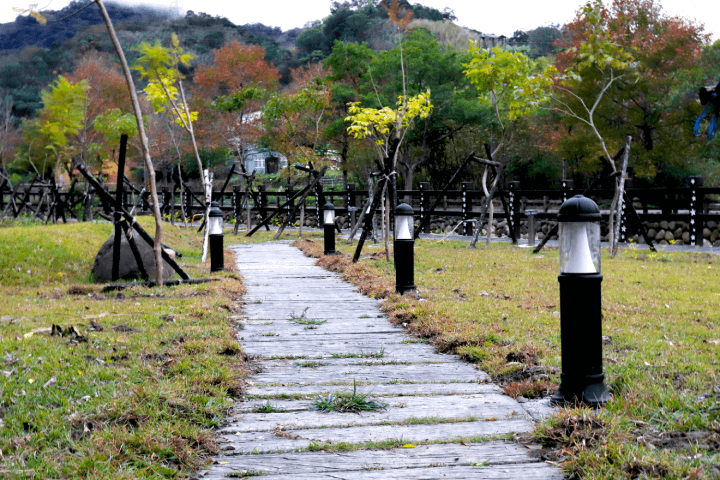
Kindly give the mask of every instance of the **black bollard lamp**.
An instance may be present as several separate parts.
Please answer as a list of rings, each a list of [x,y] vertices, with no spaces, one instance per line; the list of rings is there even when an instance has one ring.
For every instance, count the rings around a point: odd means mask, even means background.
[[[562,204],[558,213],[559,233],[559,272],[562,370],[560,388],[551,396],[551,403],[558,405],[582,403],[592,407],[601,406],[612,398],[604,383],[602,359],[601,268],[600,259],[600,229],[601,213],[596,203],[583,195],[576,195]]]
[[[211,268],[211,272],[224,271],[223,233],[224,229],[223,214],[218,202],[212,201],[207,222],[209,246],[210,250]]]
[[[324,239],[324,255],[336,255],[335,244],[335,206],[331,203],[326,203],[323,208],[323,217]]]
[[[402,295],[408,292],[412,292],[416,290],[414,282],[414,235],[413,210],[411,206],[405,203],[401,203],[395,209],[395,224],[394,253],[396,273],[396,292]]]

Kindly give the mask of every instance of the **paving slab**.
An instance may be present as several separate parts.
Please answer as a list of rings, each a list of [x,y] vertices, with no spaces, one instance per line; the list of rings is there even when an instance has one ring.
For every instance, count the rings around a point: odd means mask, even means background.
[[[247,287],[242,314],[232,317],[241,328],[237,337],[257,373],[248,378],[247,399],[237,402],[218,433],[220,450],[212,467],[197,473],[196,478],[217,479],[250,474],[270,479],[467,479],[522,478],[526,480],[563,478],[561,470],[532,456],[527,448],[502,439],[510,435],[532,431],[535,420],[549,411],[543,402],[520,403],[502,393],[486,373],[452,355],[438,354],[431,345],[420,342],[389,322],[377,300],[365,297],[338,275],[314,265],[315,261],[285,243],[235,246],[237,264]],[[348,395],[353,391],[384,403],[387,408],[359,413],[321,412],[312,405],[318,396],[341,392]],[[338,453],[318,450],[335,443],[357,444],[357,451]],[[405,443],[409,448],[367,449],[364,444],[389,441]],[[270,405],[272,412],[262,411]]]
[[[443,478],[455,480],[483,480],[500,479],[504,480],[521,478],[525,480],[556,479],[560,480],[564,478],[559,469],[543,463],[488,466],[472,467],[451,467],[413,468],[389,470],[375,470],[306,474],[301,477],[308,480],[374,480],[395,479],[418,480],[435,480]],[[294,474],[278,475],[263,476],[263,480],[282,480],[299,478]],[[203,478],[224,478],[213,474]]]
[[[379,396],[394,395],[392,396],[445,395],[492,393],[502,392],[500,388],[494,384],[462,383],[435,383],[429,384],[417,383],[409,384],[390,384],[356,385],[357,393]],[[277,387],[269,386],[257,387],[253,386],[246,389],[246,395],[250,397],[262,395],[279,397],[283,395],[314,395],[336,391],[339,387],[335,385],[323,385],[309,384],[307,385],[296,385]]]
[[[503,465],[508,463],[519,464],[536,462],[528,449],[521,445],[498,442],[481,443],[428,445],[419,445],[414,448],[390,450],[359,451],[335,453],[317,452],[287,453],[260,455],[246,455],[238,459],[217,458],[217,462],[228,461],[228,465],[217,469],[218,474],[228,474],[244,472],[261,472],[265,475],[307,475],[307,474],[371,470],[395,470],[413,468]],[[232,468],[227,466],[233,462]]]
[[[284,425],[278,424],[276,429],[268,431],[242,431],[228,432],[221,437],[222,446],[221,451],[226,455],[232,453],[236,455],[263,452],[292,451],[309,447],[313,444],[320,445],[327,443],[360,443],[390,441],[402,441],[403,443],[445,441],[447,442],[480,437],[490,437],[512,433],[524,433],[533,430],[534,424],[528,419],[517,417],[500,421],[483,421],[433,424],[397,425],[381,425],[303,429],[283,431]]]
[[[385,365],[371,366],[350,365],[345,367],[306,368],[298,367],[275,369],[269,368],[253,376],[257,383],[272,383],[289,384],[305,383],[358,382],[377,382],[381,383],[400,382],[421,382],[433,380],[470,382],[474,381],[483,382],[488,378],[487,374],[467,364],[444,364],[437,364]]]

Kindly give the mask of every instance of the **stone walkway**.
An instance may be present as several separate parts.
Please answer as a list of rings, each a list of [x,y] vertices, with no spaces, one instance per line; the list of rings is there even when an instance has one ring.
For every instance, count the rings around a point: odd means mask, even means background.
[[[265,475],[263,479],[481,479],[563,479],[561,470],[532,456],[537,447],[489,439],[510,432],[530,432],[533,428],[532,413],[489,382],[488,375],[453,355],[442,355],[392,325],[379,309],[379,302],[360,295],[355,287],[341,280],[339,276],[314,265],[315,261],[285,243],[234,246],[239,267],[248,288],[240,341],[244,352],[254,358],[257,371],[251,378],[246,401],[238,403],[228,423],[221,430],[221,453],[210,468],[194,477],[205,479],[241,478],[245,475]],[[387,404],[387,410],[360,413],[325,413],[311,409],[313,400],[297,399],[339,391],[352,392],[354,380],[358,383],[357,390]],[[308,451],[307,447],[339,442],[354,443],[380,442],[400,440],[406,447],[389,450],[362,450],[340,452]],[[269,403],[277,411],[267,413],[257,411]],[[442,441],[432,445],[414,445],[426,441]]]

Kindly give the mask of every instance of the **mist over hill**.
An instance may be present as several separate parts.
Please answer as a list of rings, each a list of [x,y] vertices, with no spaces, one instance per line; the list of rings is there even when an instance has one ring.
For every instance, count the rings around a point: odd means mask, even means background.
[[[99,10],[93,3],[88,7],[88,1],[75,0],[63,9],[55,11],[51,10],[41,12],[48,20],[47,25],[42,25],[29,15],[18,16],[14,22],[0,24],[0,51],[6,53],[13,50],[18,50],[28,46],[34,46],[44,48],[50,48],[55,44],[59,44],[73,37],[85,27],[104,23]],[[128,6],[108,1],[106,8],[114,23],[119,23],[131,21],[144,22],[152,22],[165,20],[177,16],[170,12],[148,6]]]

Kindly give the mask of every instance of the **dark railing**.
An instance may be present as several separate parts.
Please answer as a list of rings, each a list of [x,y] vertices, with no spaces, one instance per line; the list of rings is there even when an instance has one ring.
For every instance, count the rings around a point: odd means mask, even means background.
[[[720,222],[720,205],[710,197],[720,195],[720,187],[703,187],[701,177],[694,177],[696,183],[689,187],[626,189],[627,194],[641,219],[646,222],[681,221],[690,223],[694,228],[696,242],[701,242],[704,225],[709,221]],[[554,219],[562,201],[576,194],[584,193],[598,203],[606,219],[614,190],[602,189],[588,191],[570,188],[571,184],[563,182],[564,188],[552,190],[531,190],[518,188],[517,182],[510,182],[509,188],[499,191],[496,195],[505,197],[510,211],[506,212],[498,198],[495,204],[495,218],[507,220],[513,225],[526,219],[525,209],[536,211],[535,220]],[[455,219],[464,225],[458,233],[472,234],[474,222],[481,214],[481,206],[485,200],[483,192],[464,182],[458,190],[445,192],[432,215]],[[48,211],[53,200],[48,197],[48,185],[28,184],[12,190],[3,184],[0,196],[0,213],[10,216],[24,204],[22,213],[42,218],[41,214]],[[332,202],[335,206],[336,215],[345,216],[362,208],[368,199],[368,192],[356,189],[351,183],[346,191],[323,191],[324,200],[316,193],[306,197],[306,217],[320,214],[323,202]],[[187,218],[203,212],[202,203],[204,193],[185,190],[183,199],[178,191],[163,188],[159,195],[163,215],[169,215],[173,208],[177,215],[182,207]],[[286,187],[279,191],[269,190],[261,186],[250,199],[251,212],[264,218],[298,192],[301,187]],[[420,183],[418,190],[397,190],[397,198],[412,206],[418,219],[426,214],[442,191],[430,189],[430,184]],[[244,222],[245,212],[239,209],[246,193],[238,187],[231,190],[213,192],[213,198],[230,217],[236,217]],[[64,192],[58,189],[54,192],[69,210],[79,210],[87,204],[101,210],[105,207],[97,197],[88,202],[83,191]],[[124,206],[137,206],[137,212],[150,212],[147,192],[134,189],[124,191]],[[293,206],[292,202],[280,213],[289,213]],[[430,232],[429,222],[423,231]],[[15,206],[9,204],[15,197]]]

